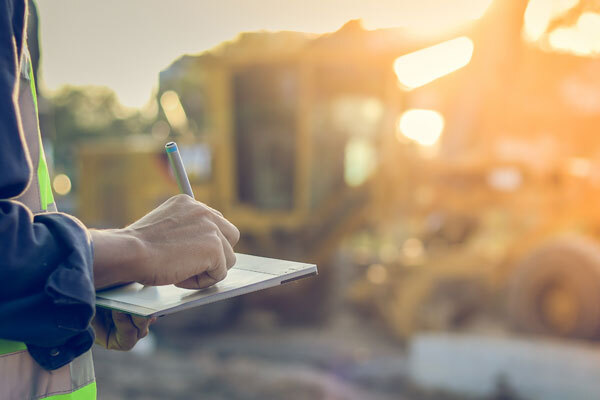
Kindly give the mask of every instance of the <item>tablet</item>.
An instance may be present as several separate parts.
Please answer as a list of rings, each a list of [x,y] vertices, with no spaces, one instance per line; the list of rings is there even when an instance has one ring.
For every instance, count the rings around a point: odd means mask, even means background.
[[[161,316],[223,300],[249,293],[273,287],[302,278],[317,275],[318,271],[316,265],[255,256],[242,254],[236,254],[236,264],[230,269],[226,278],[222,281],[206,289],[194,290],[179,288],[173,285],[157,286],[147,286],[137,283],[133,283],[115,288],[98,291],[96,295],[96,306],[112,309],[131,314],[148,317]]]

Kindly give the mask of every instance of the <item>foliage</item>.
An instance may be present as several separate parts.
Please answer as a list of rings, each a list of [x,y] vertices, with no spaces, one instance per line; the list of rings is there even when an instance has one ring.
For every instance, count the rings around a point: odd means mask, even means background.
[[[82,87],[66,86],[50,96],[44,98],[40,104],[40,123],[43,137],[51,140],[53,144],[54,164],[55,170],[76,178],[76,156],[78,145],[85,141],[122,137],[134,134],[148,134],[155,117],[147,117],[139,110],[126,109],[119,102],[114,92],[104,87]]]

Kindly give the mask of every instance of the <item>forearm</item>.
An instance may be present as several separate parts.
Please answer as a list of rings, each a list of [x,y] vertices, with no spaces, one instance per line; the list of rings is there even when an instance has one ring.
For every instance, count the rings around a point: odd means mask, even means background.
[[[94,248],[94,284],[96,289],[104,288],[120,284],[131,282],[136,280],[136,270],[144,256],[144,251],[142,242],[126,230],[117,229],[113,230],[90,230]]]
[[[26,343],[32,355],[38,363],[48,369],[58,368],[90,348],[94,336],[88,326],[94,312],[94,288],[92,282],[92,254],[90,238],[85,227],[76,220],[64,214],[52,213],[38,215],[33,218],[29,210],[18,202],[3,200],[0,205],[0,320],[11,322],[0,325],[0,338]],[[60,356],[49,355],[58,348]]]

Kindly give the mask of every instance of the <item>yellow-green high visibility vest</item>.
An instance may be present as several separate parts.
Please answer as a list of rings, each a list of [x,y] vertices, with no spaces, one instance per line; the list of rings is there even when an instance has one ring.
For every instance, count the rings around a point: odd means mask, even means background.
[[[17,342],[0,339],[0,399],[5,400],[43,399],[58,400],[96,400],[96,387],[91,350],[85,353],[67,365],[52,371],[46,370],[36,363],[29,353],[25,344]],[[28,51],[26,49],[21,62],[21,77],[19,87],[19,104],[21,115],[21,120],[26,142],[34,169],[32,180],[28,188],[16,199],[24,204],[35,214],[57,211],[52,194],[48,170],[40,136],[37,103],[33,72]]]

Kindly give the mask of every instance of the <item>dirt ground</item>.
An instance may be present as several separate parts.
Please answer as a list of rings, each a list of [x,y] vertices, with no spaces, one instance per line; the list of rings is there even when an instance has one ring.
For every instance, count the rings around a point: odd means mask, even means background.
[[[165,318],[158,321],[153,336],[136,347],[133,352],[125,353],[104,350],[96,347],[94,351],[100,400],[127,399],[153,399],[262,400],[267,399],[388,400],[459,399],[416,389],[407,379],[406,352],[403,346],[383,334],[378,327],[347,312],[321,326],[281,326],[268,313],[249,312],[235,325],[209,333],[183,327]],[[194,311],[181,314],[186,318],[195,318]]]

